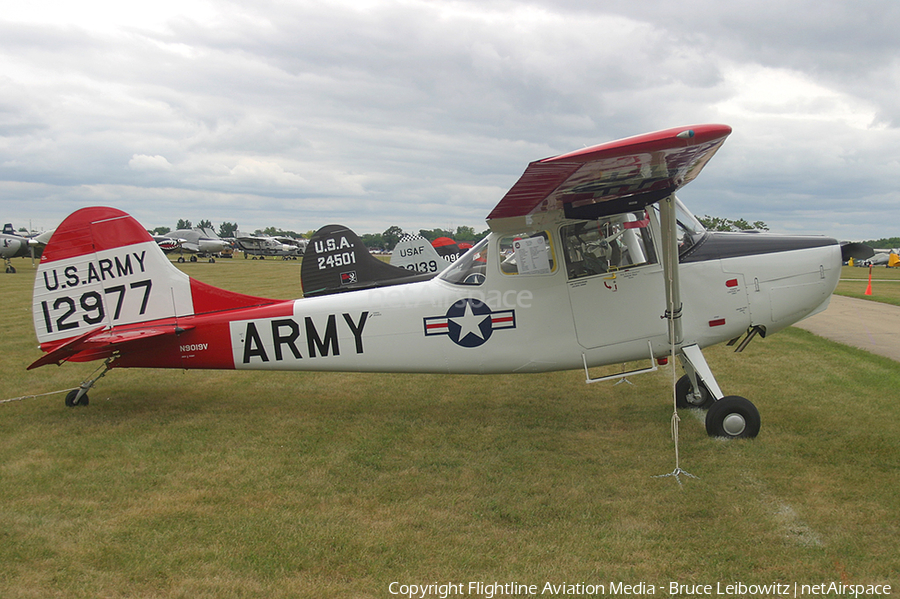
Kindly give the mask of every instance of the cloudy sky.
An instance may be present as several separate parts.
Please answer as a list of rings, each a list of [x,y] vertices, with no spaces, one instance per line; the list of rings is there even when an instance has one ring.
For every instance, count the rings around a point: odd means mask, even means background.
[[[698,123],[726,123],[735,131],[701,176],[678,194],[696,214],[765,221],[773,232],[822,234],[856,240],[900,235],[900,17],[897,0],[765,0],[741,3],[718,0],[532,0],[297,0],[120,2],[32,0],[5,6],[0,16],[0,223],[53,229],[69,212],[87,205],[110,205],[130,212],[147,227],[174,226],[178,219],[237,222],[245,231],[270,226],[303,231],[338,222],[363,232],[380,232],[394,224],[408,231],[466,225],[483,231],[487,214],[531,161],[634,134]]]

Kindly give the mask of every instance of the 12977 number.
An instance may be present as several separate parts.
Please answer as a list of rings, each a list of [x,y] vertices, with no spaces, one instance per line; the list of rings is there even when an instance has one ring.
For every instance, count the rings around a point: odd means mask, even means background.
[[[106,318],[107,314],[104,297],[112,296],[115,304],[112,314],[112,321],[120,319],[126,296],[134,296],[127,293],[127,289],[143,291],[140,303],[139,315],[145,315],[152,285],[152,281],[148,279],[131,283],[127,288],[124,284],[103,289],[103,295],[98,291],[87,291],[79,297],[61,296],[56,298],[51,304],[46,301],[41,301],[41,308],[47,333],[51,333],[72,330],[79,328],[82,322],[89,326],[99,324]]]

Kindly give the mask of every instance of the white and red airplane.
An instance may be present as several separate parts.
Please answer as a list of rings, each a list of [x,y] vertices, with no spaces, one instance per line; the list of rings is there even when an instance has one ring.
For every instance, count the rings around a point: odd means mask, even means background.
[[[769,335],[825,308],[838,280],[842,260],[840,244],[831,238],[707,232],[675,197],[674,192],[695,178],[732,131],[725,125],[699,125],[646,134],[534,162],[487,217],[492,233],[435,277],[393,267],[371,257],[352,232],[335,225],[325,240],[312,239],[303,266],[304,299],[278,300],[253,297],[218,289],[193,279],[173,266],[139,222],[117,209],[99,207],[80,209],[61,223],[44,252],[36,278],[33,302],[34,326],[44,355],[28,368],[71,361],[107,360],[103,373],[68,393],[67,406],[88,404],[87,390],[109,369],[120,367],[454,373],[519,373],[583,368],[588,382],[610,378],[591,378],[591,367],[647,359],[653,371],[658,361],[675,354],[686,372],[674,389],[678,406],[710,407],[705,424],[710,436],[756,437],[760,426],[759,412],[746,398],[724,395],[700,351],[706,346],[743,339],[740,349],[756,334]]]

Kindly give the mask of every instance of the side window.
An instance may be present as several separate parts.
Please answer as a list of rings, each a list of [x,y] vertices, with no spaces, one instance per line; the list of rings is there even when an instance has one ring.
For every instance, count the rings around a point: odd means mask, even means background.
[[[560,230],[564,247],[568,278],[572,279],[606,273],[642,265],[656,263],[656,258],[650,233],[649,218],[645,211],[628,213],[594,221],[587,221],[565,226]]]
[[[498,246],[500,257],[500,268],[502,273],[510,275],[526,275],[549,274],[555,272],[556,262],[548,231],[531,232],[505,236],[500,239]]]

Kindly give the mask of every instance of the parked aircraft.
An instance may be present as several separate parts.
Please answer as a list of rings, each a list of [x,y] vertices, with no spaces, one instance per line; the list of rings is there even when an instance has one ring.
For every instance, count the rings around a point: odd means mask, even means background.
[[[462,254],[458,244],[449,238],[442,237],[432,242],[420,235],[407,234],[400,238],[391,255],[390,264],[420,273],[437,273],[456,261]]]
[[[726,140],[732,128],[722,125],[700,125],[651,133],[533,162],[487,217],[492,233],[435,277],[406,272],[404,277],[388,281],[399,270],[379,261],[337,229],[304,262],[304,299],[288,300],[257,298],[217,289],[189,277],[170,264],[139,222],[113,208],[87,208],[74,213],[58,228],[46,250],[36,278],[33,306],[35,330],[44,355],[30,366],[105,359],[105,369],[66,395],[67,406],[88,404],[87,391],[110,369],[121,367],[468,373],[512,373],[583,369],[587,383],[628,375],[592,376],[592,367],[647,359],[645,371],[656,370],[658,360],[677,356],[686,373],[674,388],[677,406],[709,407],[705,426],[711,436],[755,437],[760,429],[760,415],[750,400],[722,393],[701,349],[722,342],[738,343],[738,351],[757,335],[765,337],[825,308],[839,278],[842,256],[839,244],[831,238],[707,232],[675,196],[676,191],[694,179]],[[372,276],[373,261],[391,270]]]
[[[11,223],[6,223],[0,236],[0,255],[5,263],[5,272],[9,274],[17,273],[10,260],[15,257],[25,257],[30,256],[33,258],[40,253],[40,249],[46,244],[49,239],[49,232],[27,236],[22,235],[16,232]]]
[[[893,249],[874,249],[872,256],[865,260],[861,260],[856,263],[862,266],[880,266],[893,267],[900,266],[900,258],[898,258],[900,251]]]
[[[197,256],[208,257],[210,262],[215,262],[215,256],[220,255],[223,251],[230,250],[231,243],[218,237],[214,231],[197,227],[193,229],[179,229],[161,236],[154,236],[153,238],[164,252],[172,252],[178,250],[181,254],[177,261],[181,263],[185,262],[184,253],[190,253],[190,262],[197,262]]]
[[[279,236],[275,237],[249,234],[238,231],[233,239],[236,246],[247,255],[258,256],[263,259],[267,256],[279,256],[286,259],[295,259],[303,255],[307,245],[306,240]]]
[[[301,283],[304,297],[309,297],[377,287],[388,287],[402,283],[431,280],[439,273],[433,270],[420,273],[413,269],[408,269],[384,262],[372,256],[359,236],[347,227],[340,225],[326,225],[314,233],[308,244],[301,266]]]

